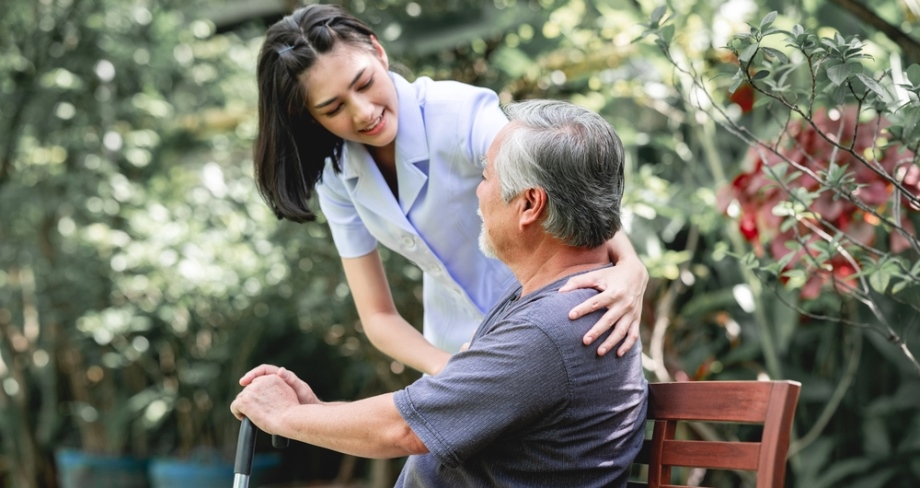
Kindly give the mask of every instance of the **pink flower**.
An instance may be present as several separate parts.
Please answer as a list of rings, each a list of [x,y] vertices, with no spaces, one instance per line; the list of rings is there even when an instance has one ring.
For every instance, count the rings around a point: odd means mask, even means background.
[[[823,234],[833,236],[838,230],[846,233],[850,241],[870,246],[883,234],[878,215],[891,217],[890,206],[895,194],[895,186],[878,173],[885,173],[901,180],[901,185],[914,195],[920,195],[920,169],[913,164],[914,154],[892,146],[882,149],[875,147],[878,133],[890,124],[886,121],[857,124],[857,107],[848,107],[832,116],[821,110],[814,115],[814,126],[799,120],[789,124],[778,147],[779,155],[764,147],[751,150],[749,156],[754,168],[737,175],[731,183],[719,191],[717,203],[724,212],[735,201],[740,209],[738,223],[740,233],[753,245],[758,257],[768,252],[777,260],[793,251],[785,243],[798,240],[807,244],[824,238],[814,231],[819,228]],[[823,263],[816,263],[817,252],[807,246],[796,251],[786,269],[802,268],[809,276],[801,291],[803,298],[815,298],[825,286],[836,281],[841,292],[852,286],[856,270],[851,262],[838,252]],[[831,225],[804,215],[798,225],[783,232],[779,230],[783,219],[772,211],[779,203],[792,201],[789,192],[767,177],[769,170],[782,162],[790,163],[786,173],[803,172],[789,185],[821,193],[810,205],[810,210]],[[846,198],[836,197],[833,191],[823,191],[816,177],[822,178],[831,165],[831,159],[853,175],[857,187],[851,194],[868,212]],[[909,241],[901,234],[895,231],[887,233],[890,252],[899,253],[909,248]],[[920,210],[902,196],[901,226],[910,232],[915,232],[908,213]],[[835,148],[827,139],[838,141],[846,149],[853,144],[853,152],[867,158],[874,156],[874,169],[860,161],[845,149]]]

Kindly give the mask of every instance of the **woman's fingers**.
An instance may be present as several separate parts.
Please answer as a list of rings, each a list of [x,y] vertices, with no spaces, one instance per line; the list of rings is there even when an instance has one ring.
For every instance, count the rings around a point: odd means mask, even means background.
[[[642,275],[638,277],[643,286],[630,289],[631,278],[628,274],[634,270],[615,266],[573,277],[559,290],[563,291],[584,288],[595,288],[599,293],[573,308],[569,313],[569,318],[574,320],[587,314],[606,307],[607,311],[601,317],[583,337],[584,344],[588,346],[610,330],[610,333],[598,347],[598,355],[603,356],[622,342],[617,352],[619,356],[624,355],[638,340],[642,304],[646,281]],[[640,271],[645,272],[644,267]]]

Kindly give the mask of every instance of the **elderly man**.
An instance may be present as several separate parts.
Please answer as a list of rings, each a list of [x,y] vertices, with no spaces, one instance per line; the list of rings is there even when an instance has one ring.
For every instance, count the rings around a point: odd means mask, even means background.
[[[570,276],[611,265],[604,244],[620,227],[620,203],[623,191],[623,146],[612,128],[598,115],[563,101],[527,101],[505,107],[511,121],[497,136],[484,159],[483,179],[477,191],[483,223],[479,244],[483,252],[506,263],[520,283],[486,316],[466,351],[456,354],[439,374],[421,378],[403,390],[350,403],[319,402],[307,384],[285,369],[263,364],[240,379],[245,388],[230,407],[238,417],[245,415],[264,431],[357,456],[382,458],[410,455],[396,486],[625,486],[629,467],[643,439],[647,389],[640,362],[640,348],[633,348],[623,357],[597,355],[579,340],[597,320],[601,310],[571,322],[566,312],[596,291],[588,289],[558,292]]]

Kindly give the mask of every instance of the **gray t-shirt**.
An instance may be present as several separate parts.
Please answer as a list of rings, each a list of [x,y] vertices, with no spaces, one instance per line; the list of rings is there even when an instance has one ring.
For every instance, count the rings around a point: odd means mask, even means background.
[[[395,394],[395,403],[403,418],[429,449],[429,454],[409,457],[395,486],[400,487],[474,486],[625,487],[630,465],[640,449],[644,432],[648,388],[641,367],[641,345],[636,343],[622,359],[611,353],[598,358],[595,345],[583,346],[582,337],[602,315],[601,310],[571,322],[567,312],[597,292],[588,288],[559,294],[565,278],[519,299],[521,289],[518,285],[495,306],[478,329],[468,351],[456,353],[438,375],[424,377]]]

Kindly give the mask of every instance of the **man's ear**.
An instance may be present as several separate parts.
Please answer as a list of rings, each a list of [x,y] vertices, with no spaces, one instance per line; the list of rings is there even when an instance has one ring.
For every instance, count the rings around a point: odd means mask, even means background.
[[[546,191],[541,188],[537,187],[524,190],[520,195],[520,203],[521,207],[520,222],[522,228],[532,224],[541,222],[547,210],[548,201]]]

